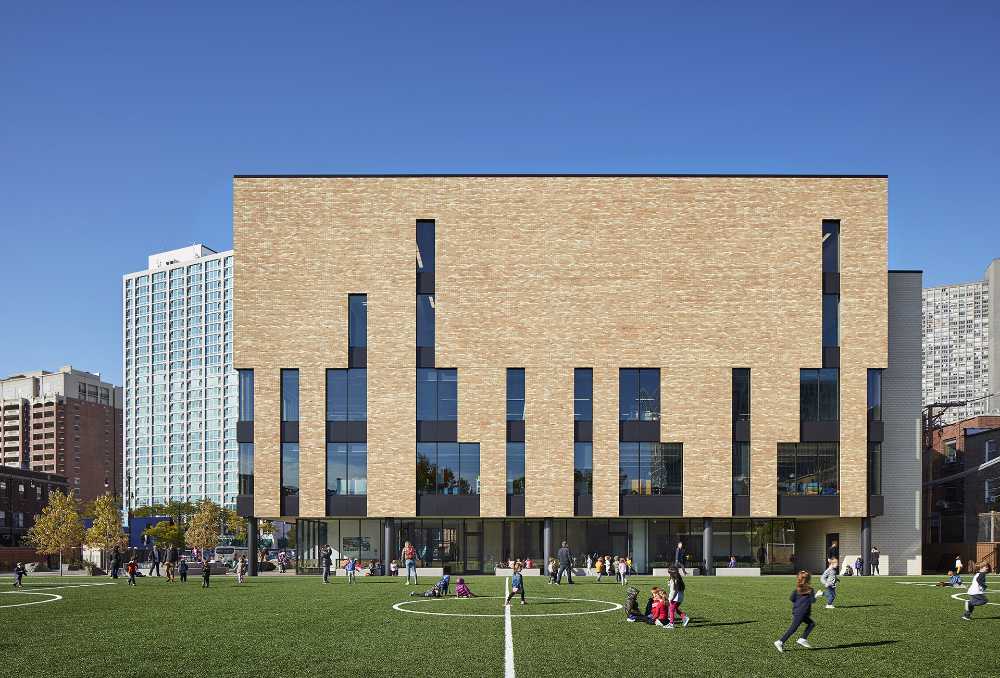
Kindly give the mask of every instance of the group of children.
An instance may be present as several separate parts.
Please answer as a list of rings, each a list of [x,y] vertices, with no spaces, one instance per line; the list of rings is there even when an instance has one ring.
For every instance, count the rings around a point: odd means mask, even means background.
[[[594,564],[594,568],[596,572],[596,582],[599,583],[605,575],[609,576],[614,575],[618,583],[625,587],[628,583],[628,576],[632,571],[632,563],[631,558],[621,557],[604,556],[598,558]]]
[[[685,585],[683,578],[677,568],[669,568],[668,590],[654,586],[651,590],[644,612],[639,609],[638,602],[639,591],[633,587],[627,588],[625,606],[627,622],[642,622],[669,629],[675,628],[675,621],[679,615],[682,626],[686,627],[690,621],[690,617],[681,610],[680,606],[684,599]]]

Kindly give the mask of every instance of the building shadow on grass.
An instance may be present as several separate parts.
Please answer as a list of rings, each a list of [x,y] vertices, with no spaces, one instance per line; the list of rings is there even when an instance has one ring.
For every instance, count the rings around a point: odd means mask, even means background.
[[[897,643],[899,641],[893,640],[884,640],[880,641],[875,641],[852,643],[821,647],[814,647],[812,651],[820,651],[845,649],[883,646]]]

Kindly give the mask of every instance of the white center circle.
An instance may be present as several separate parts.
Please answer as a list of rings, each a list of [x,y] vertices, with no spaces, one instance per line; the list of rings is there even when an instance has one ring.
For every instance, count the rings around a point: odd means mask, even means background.
[[[48,603],[62,600],[62,596],[56,594],[24,591],[19,590],[17,591],[12,591],[2,592],[6,595],[21,595],[44,596],[48,597],[44,600],[38,600],[29,602],[6,605],[0,605],[0,609],[34,605]]]
[[[429,598],[403,601],[392,605],[393,609],[406,613],[436,616],[469,617],[486,617],[501,618],[505,616],[502,611],[496,614],[478,613],[444,612],[411,609],[406,606],[418,604],[439,603],[446,601],[465,600],[474,600],[459,598]],[[572,616],[607,613],[623,609],[623,605],[603,600],[554,597],[536,597],[537,600],[590,603],[596,603],[607,607],[597,610],[589,610],[576,612],[540,613],[517,614],[511,613],[511,617],[547,617]],[[506,599],[502,596],[476,596],[476,599]]]

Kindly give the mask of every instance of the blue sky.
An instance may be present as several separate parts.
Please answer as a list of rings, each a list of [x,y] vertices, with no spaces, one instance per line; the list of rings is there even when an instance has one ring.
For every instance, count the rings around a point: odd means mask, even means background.
[[[245,173],[478,172],[663,172],[884,173],[890,176],[890,266],[925,269],[927,285],[978,279],[1000,248],[1000,193],[997,189],[1000,5],[988,2],[918,6],[914,3],[703,3],[315,3],[103,3],[7,3],[0,21],[0,287],[0,375],[70,363],[120,380],[120,275],[144,267],[147,254],[200,241],[219,250],[231,246],[231,175]]]

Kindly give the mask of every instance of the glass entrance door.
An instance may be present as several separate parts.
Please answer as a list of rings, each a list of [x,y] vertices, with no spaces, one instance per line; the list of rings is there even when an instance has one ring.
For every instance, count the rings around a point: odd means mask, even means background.
[[[482,534],[466,533],[464,550],[465,560],[464,573],[481,573],[483,570],[482,555]]]

